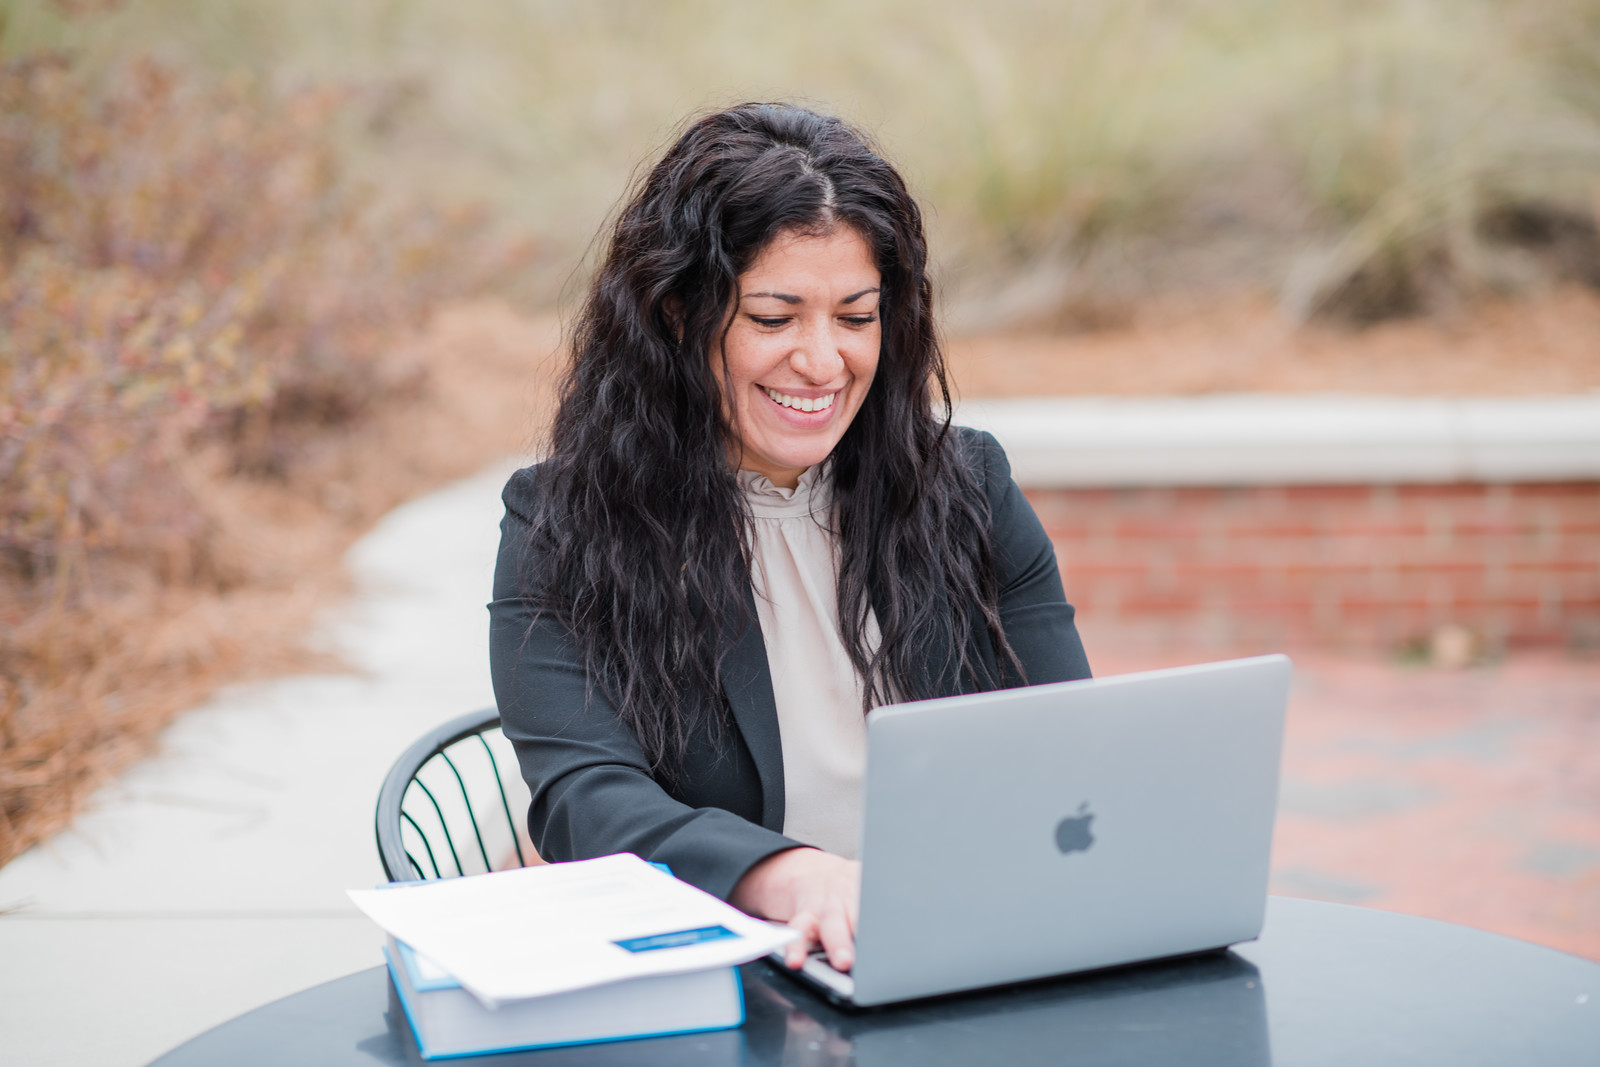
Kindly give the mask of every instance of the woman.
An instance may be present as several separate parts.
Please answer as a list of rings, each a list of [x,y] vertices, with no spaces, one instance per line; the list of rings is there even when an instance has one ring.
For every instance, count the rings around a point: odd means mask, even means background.
[[[532,793],[528,827],[541,856],[558,861],[630,850],[748,911],[800,929],[790,965],[819,943],[841,971],[851,966],[860,869],[855,857],[866,710],[881,703],[1085,677],[1089,673],[1048,540],[990,436],[948,426],[949,394],[934,326],[921,215],[899,174],[842,121],[788,105],[746,104],[692,123],[623,208],[573,334],[573,354],[545,460],[510,479],[492,612],[492,672],[502,719]]]

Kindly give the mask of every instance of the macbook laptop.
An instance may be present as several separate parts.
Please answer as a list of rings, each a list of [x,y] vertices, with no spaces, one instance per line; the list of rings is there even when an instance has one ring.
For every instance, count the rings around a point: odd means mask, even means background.
[[[1286,656],[1270,656],[886,706],[868,714],[868,757],[863,799],[862,886],[854,968],[840,974],[816,953],[796,975],[847,1005],[868,1006],[1214,949],[1257,937],[1263,921],[1290,665]]]

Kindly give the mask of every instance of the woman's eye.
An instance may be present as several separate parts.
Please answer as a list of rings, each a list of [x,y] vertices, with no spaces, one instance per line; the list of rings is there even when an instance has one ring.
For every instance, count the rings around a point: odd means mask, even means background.
[[[773,317],[751,316],[752,321],[763,327],[774,328],[784,325],[788,320],[786,317]]]
[[[852,326],[867,326],[878,320],[875,313],[861,315],[851,316],[844,316],[843,321]]]

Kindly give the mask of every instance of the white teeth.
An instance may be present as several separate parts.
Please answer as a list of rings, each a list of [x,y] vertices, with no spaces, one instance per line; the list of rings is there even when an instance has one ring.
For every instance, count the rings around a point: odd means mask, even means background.
[[[815,398],[800,397],[782,393],[767,387],[762,387],[768,396],[780,405],[804,412],[813,412],[829,409],[838,393]]]

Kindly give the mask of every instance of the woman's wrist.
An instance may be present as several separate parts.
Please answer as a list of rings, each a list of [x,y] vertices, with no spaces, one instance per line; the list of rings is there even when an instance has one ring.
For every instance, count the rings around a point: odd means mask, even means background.
[[[729,897],[729,903],[752,915],[777,921],[786,921],[793,917],[795,906],[794,877],[797,867],[805,865],[804,853],[820,851],[809,846],[798,846],[771,854],[753,865],[738,881]]]

